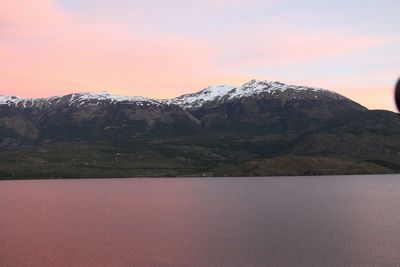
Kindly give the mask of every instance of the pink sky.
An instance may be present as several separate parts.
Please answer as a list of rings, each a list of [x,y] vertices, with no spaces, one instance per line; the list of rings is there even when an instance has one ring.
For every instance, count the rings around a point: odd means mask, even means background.
[[[399,74],[400,56],[392,58],[387,51],[399,47],[399,36],[390,32],[368,31],[359,26],[349,26],[339,24],[317,27],[311,22],[293,23],[288,20],[256,14],[256,9],[275,10],[284,9],[284,1],[206,1],[193,5],[177,0],[173,0],[158,13],[151,4],[157,5],[162,2],[153,0],[149,6],[122,0],[112,5],[103,1],[83,0],[67,8],[62,1],[48,0],[0,1],[0,95],[15,95],[29,97],[41,97],[87,91],[104,91],[124,95],[138,95],[160,98],[167,98],[197,91],[211,84],[228,84],[239,85],[251,79],[279,80],[288,83],[322,87],[339,92],[370,108],[394,109],[392,97],[394,84]],[[251,3],[255,10],[247,7]],[[86,7],[80,9],[82,2]]]

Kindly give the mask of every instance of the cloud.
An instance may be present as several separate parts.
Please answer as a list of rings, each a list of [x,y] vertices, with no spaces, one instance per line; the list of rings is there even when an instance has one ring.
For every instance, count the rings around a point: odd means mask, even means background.
[[[363,52],[369,49],[390,43],[392,40],[385,36],[352,33],[347,30],[327,29],[323,30],[317,29],[302,29],[300,26],[295,28],[288,27],[287,25],[281,24],[280,26],[270,27],[261,27],[256,29],[236,30],[237,33],[233,39],[231,34],[226,35],[226,39],[220,39],[220,50],[224,52],[224,61],[226,65],[248,67],[273,66],[275,67],[306,64],[314,63],[320,61],[325,61],[339,57],[343,57],[354,53]]]
[[[15,0],[11,1],[0,1],[0,38],[10,37],[8,38],[19,37],[21,38],[26,37],[37,37],[46,32],[52,27],[54,26],[54,23],[58,23],[64,19],[64,14],[57,7],[52,0]]]

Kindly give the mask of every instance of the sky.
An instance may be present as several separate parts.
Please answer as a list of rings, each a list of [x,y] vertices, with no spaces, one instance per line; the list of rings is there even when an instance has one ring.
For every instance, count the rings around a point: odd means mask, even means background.
[[[279,81],[290,84],[311,86],[329,89],[342,94],[371,109],[395,110],[393,95],[394,86],[400,75],[400,0],[338,0],[334,1],[322,0],[204,0],[200,1],[180,0],[20,0],[0,0],[0,95],[15,95],[23,97],[44,97],[79,92],[107,91],[118,95],[135,95],[159,98],[169,98],[198,91],[210,85],[221,84],[240,85],[252,79]]]

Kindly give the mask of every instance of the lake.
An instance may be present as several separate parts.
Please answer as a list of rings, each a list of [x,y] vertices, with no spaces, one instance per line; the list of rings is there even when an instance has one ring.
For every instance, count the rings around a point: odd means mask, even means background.
[[[227,178],[104,179],[0,181],[0,266],[193,266],[400,266],[400,175],[373,175],[366,176]]]

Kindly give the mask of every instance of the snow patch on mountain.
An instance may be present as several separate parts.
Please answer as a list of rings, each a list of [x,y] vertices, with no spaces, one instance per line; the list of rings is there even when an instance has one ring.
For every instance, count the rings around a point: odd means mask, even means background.
[[[100,92],[98,93],[84,93],[72,94],[70,100],[70,105],[77,103],[81,105],[90,102],[94,101],[98,103],[103,102],[108,102],[111,104],[119,102],[123,102],[132,103],[138,104],[147,103],[155,105],[161,105],[165,103],[161,100],[159,100],[138,96],[120,96],[111,94],[107,92]]]
[[[267,92],[272,93],[280,91],[281,92],[287,90],[300,91],[321,92],[325,92],[334,93],[325,89],[302,86],[289,85],[276,81],[270,82],[272,81],[258,80],[251,80],[235,90],[229,93],[229,98],[231,99],[251,96]]]
[[[41,98],[25,98],[14,96],[0,96],[0,105],[5,105],[9,106],[18,107],[29,108],[40,104],[40,105],[48,103],[57,97]]]
[[[10,106],[11,105],[15,105],[25,100],[26,99],[14,96],[0,96],[0,105],[6,105]]]
[[[177,105],[185,108],[200,107],[206,102],[217,101],[226,95],[235,88],[235,86],[227,85],[218,85],[216,86],[212,86],[208,87],[197,93],[187,94],[170,100],[166,100],[168,103]]]

